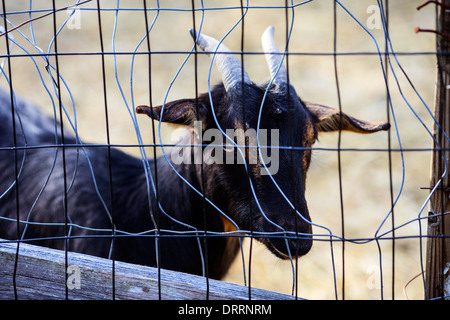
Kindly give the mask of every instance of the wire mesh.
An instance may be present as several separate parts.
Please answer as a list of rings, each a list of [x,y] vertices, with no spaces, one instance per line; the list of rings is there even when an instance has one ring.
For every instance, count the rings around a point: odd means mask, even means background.
[[[0,230],[15,230],[0,236],[17,242],[52,243],[68,252],[71,244],[84,237],[97,240],[108,247],[107,257],[114,260],[115,240],[122,238],[150,238],[158,266],[162,253],[158,248],[163,238],[194,238],[195,254],[171,252],[200,262],[205,281],[209,279],[208,251],[201,251],[202,246],[212,246],[216,238],[239,238],[238,254],[223,280],[248,286],[250,299],[252,286],[313,299],[386,299],[421,298],[425,296],[424,261],[429,190],[420,189],[429,186],[429,156],[433,143],[433,111],[436,53],[434,37],[413,32],[416,25],[435,28],[436,12],[432,6],[415,11],[422,1],[211,1],[3,1],[2,5],[1,72],[2,99],[17,105],[22,97],[51,117],[54,143],[35,144],[42,120],[28,109],[12,122],[14,132],[27,133],[22,145],[17,136],[11,144],[0,146],[0,152],[15,160],[1,165],[13,178],[0,184],[0,199],[7,210],[0,208]],[[313,250],[304,257],[279,260],[254,239],[258,237],[301,237],[305,235],[270,232],[261,233],[239,227],[240,221],[231,221],[237,230],[219,232],[205,229],[179,218],[159,201],[160,186],[172,183],[202,197],[204,207],[214,207],[226,218],[228,213],[221,204],[214,203],[202,193],[202,183],[195,185],[178,172],[175,183],[151,167],[152,159],[170,162],[170,151],[177,143],[173,127],[135,114],[137,105],[165,105],[176,99],[197,97],[199,93],[209,92],[221,79],[210,59],[196,47],[189,32],[191,28],[221,40],[241,61],[254,82],[262,83],[270,79],[260,42],[261,35],[268,25],[275,25],[277,43],[282,50],[290,81],[301,98],[324,104],[371,121],[388,121],[392,126],[390,132],[358,136],[344,132],[322,135],[312,148],[313,157],[306,184],[306,196],[312,221]],[[131,177],[122,177],[130,189],[142,190],[156,201],[157,205],[144,204],[153,222],[153,227],[143,230],[135,220],[127,230],[116,229],[115,220],[128,211],[116,205],[121,201],[136,209],[135,194],[118,196],[113,187],[113,168],[126,163],[111,163],[117,149],[136,157],[146,179],[137,181]],[[107,224],[98,227],[80,219],[73,208],[90,208],[85,199],[92,199],[92,193],[101,204]],[[49,166],[40,174],[26,166],[28,159],[40,152],[46,155]],[[47,221],[36,213],[41,204],[60,207],[60,215]],[[53,228],[62,228],[63,234],[50,234],[44,239],[31,238],[29,228]],[[28,174],[36,196],[32,203],[22,204],[21,197],[31,189],[21,189],[21,182]],[[92,188],[74,195],[75,185],[81,174],[89,176]],[[91,150],[105,150],[108,161],[97,165]],[[159,214],[169,218],[173,227],[159,227]],[[173,191],[173,201],[186,206],[189,201]],[[48,190],[56,191],[55,199],[47,199]],[[139,255],[146,248],[127,248]],[[287,200],[280,188],[279,202]],[[197,218],[202,222],[206,214],[199,212]],[[60,160],[63,170],[55,177]]]

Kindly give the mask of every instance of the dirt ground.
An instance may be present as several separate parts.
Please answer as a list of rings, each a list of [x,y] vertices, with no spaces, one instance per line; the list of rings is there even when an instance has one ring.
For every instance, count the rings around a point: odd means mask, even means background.
[[[307,200],[313,222],[317,225],[312,231],[318,236],[311,252],[296,262],[279,260],[254,240],[251,261],[251,286],[291,294],[294,278],[298,277],[298,296],[309,299],[374,299],[420,299],[424,298],[422,271],[426,241],[419,238],[420,231],[426,235],[426,222],[419,223],[416,219],[427,215],[427,191],[420,188],[429,186],[430,151],[421,149],[431,148],[432,116],[436,75],[435,39],[431,34],[414,34],[414,27],[435,28],[435,10],[432,4],[419,11],[415,9],[424,0],[390,0],[389,5],[390,69],[387,75],[392,106],[390,111],[391,131],[368,135],[342,134],[341,152],[342,194],[339,188],[338,154],[337,150],[338,134],[321,135],[317,143],[307,181]],[[286,12],[290,23],[293,19],[289,51],[296,54],[289,57],[290,79],[303,99],[338,108],[338,99],[333,52],[334,40],[334,2],[330,0],[315,0],[286,11],[283,7],[285,1],[250,1],[244,20],[245,32],[244,51],[261,52],[260,36],[267,26],[274,25],[279,48],[284,47],[286,39]],[[341,0],[337,7],[337,59],[338,82],[342,109],[353,116],[372,121],[387,120],[386,86],[378,50],[385,52],[385,40],[383,27],[377,28],[376,0]],[[194,96],[195,67],[193,56],[183,64],[193,44],[188,31],[194,25],[190,1],[163,0],[158,2],[163,11],[148,10],[148,23],[155,22],[150,35],[151,49],[156,52],[151,57],[151,97],[153,106],[175,99]],[[135,129],[129,111],[139,104],[149,104],[148,55],[106,54],[106,85],[112,144],[137,144]],[[74,99],[79,134],[86,142],[106,143],[101,56],[93,54],[59,56],[61,74]],[[146,31],[143,12],[136,10],[119,11],[115,29],[116,10],[102,11],[102,33],[105,52],[140,52],[148,50],[145,41],[137,48]],[[39,78],[39,70],[45,83],[52,89],[51,79],[45,70],[46,62],[41,55],[32,58],[20,56],[12,59],[13,85],[16,92],[41,106],[45,112],[52,114],[52,103]],[[57,44],[59,53],[95,53],[100,51],[100,45],[97,14],[96,10],[80,10],[59,33]],[[240,1],[222,1],[204,0],[205,8],[228,7],[221,10],[198,10],[195,14],[197,29],[202,22],[202,32],[221,39],[241,17]],[[22,47],[31,53],[37,54],[36,45],[44,52],[52,52],[53,22],[49,16],[26,24],[11,34]],[[262,54],[245,55],[245,68],[254,82],[268,81],[269,74]],[[210,61],[206,56],[200,55],[197,72],[199,91],[204,92],[208,89],[207,77]],[[239,257],[224,280],[244,284],[242,261]],[[239,51],[241,44],[241,25],[237,25],[224,41],[231,50]],[[29,11],[29,0],[7,1],[7,11]],[[139,128],[146,144],[152,142],[151,131],[146,119],[139,117]],[[119,8],[142,8],[142,0],[121,0]],[[7,16],[15,26],[29,19],[28,13]],[[329,232],[357,242],[335,242],[330,247]],[[67,89],[63,87],[63,101],[72,116],[72,101]],[[244,255],[247,282],[250,241],[245,240]],[[57,16],[58,27],[70,16],[68,10],[61,10]],[[34,1],[33,9],[51,8],[51,1]],[[100,1],[104,8],[117,8],[114,1]],[[170,129],[162,125],[163,142],[170,136]],[[220,80],[214,67],[211,76],[211,85]],[[123,147],[125,151],[139,156],[139,148]],[[400,69],[399,63],[414,85],[415,92]],[[391,207],[391,184],[395,205],[392,220]],[[60,8],[76,1],[61,1],[56,2]],[[11,53],[24,54],[23,50],[16,45]],[[157,7],[156,1],[146,1],[149,8]],[[393,151],[387,153],[389,134]],[[31,17],[39,17],[47,12],[34,12]],[[0,41],[1,53],[5,53],[5,43]],[[392,161],[392,176],[389,172],[389,156]],[[24,37],[35,39],[35,44],[30,44]],[[82,7],[94,7],[96,3],[88,3]],[[196,8],[201,8],[201,1],[195,1]],[[382,235],[379,240],[363,241]],[[0,85],[7,86],[3,76]]]

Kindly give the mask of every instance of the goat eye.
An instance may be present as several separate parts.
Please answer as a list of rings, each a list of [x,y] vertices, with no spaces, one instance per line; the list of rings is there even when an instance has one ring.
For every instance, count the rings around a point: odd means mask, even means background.
[[[278,118],[282,115],[283,111],[281,107],[279,105],[275,104],[276,105],[273,105],[272,111],[271,113],[272,117],[277,118]]]
[[[274,107],[274,115],[280,115],[282,114],[282,110],[280,106],[276,105]]]

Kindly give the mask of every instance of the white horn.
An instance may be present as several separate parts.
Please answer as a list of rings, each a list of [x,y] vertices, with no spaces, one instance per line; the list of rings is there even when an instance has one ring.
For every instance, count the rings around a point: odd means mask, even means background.
[[[274,35],[274,27],[270,25],[265,31],[262,36],[261,41],[262,39],[262,44],[265,55],[269,68],[272,77],[276,76],[275,77],[273,82],[278,85],[283,84],[287,82],[287,73],[285,68],[282,62],[282,55],[280,54],[275,42]]]
[[[244,83],[252,83],[248,75],[244,70],[242,71],[242,65],[240,61],[231,52],[223,43],[219,45],[219,41],[213,38],[206,35],[200,34],[194,34],[194,32],[191,28],[190,32],[195,41],[197,40],[197,44],[204,52],[209,52],[211,57],[215,53],[214,59],[216,66],[221,74],[223,83],[226,91],[233,86],[238,83],[242,82],[242,73],[243,71],[243,79]],[[194,39],[196,35],[198,39]]]

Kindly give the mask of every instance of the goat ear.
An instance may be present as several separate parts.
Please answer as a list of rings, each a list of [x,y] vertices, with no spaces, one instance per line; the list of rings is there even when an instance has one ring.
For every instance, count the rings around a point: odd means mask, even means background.
[[[387,130],[390,128],[390,124],[385,122],[369,122],[357,119],[335,109],[320,105],[308,102],[303,103],[313,117],[317,128],[319,132],[329,132],[341,130],[346,130],[358,133],[374,133],[383,130]]]
[[[208,107],[199,99],[180,99],[165,104],[163,110],[163,106],[150,107],[145,105],[136,106],[136,112],[139,114],[146,114],[150,117],[156,120],[173,124],[192,125],[194,121],[205,121],[207,117]]]

